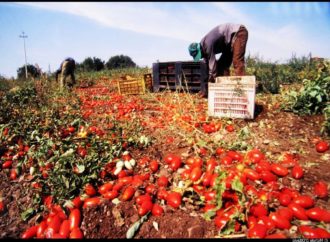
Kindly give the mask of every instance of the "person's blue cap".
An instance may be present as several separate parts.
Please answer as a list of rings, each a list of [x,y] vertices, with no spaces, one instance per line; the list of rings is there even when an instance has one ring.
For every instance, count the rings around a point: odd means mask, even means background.
[[[190,44],[188,49],[190,54],[194,59],[195,62],[199,61],[202,57],[202,55],[200,45],[199,43],[192,43]]]

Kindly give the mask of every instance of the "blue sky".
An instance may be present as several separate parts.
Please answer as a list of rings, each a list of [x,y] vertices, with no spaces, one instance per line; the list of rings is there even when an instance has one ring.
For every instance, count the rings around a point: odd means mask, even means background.
[[[191,61],[187,48],[191,42],[199,42],[206,33],[218,24],[229,22],[245,24],[249,32],[249,38],[247,46],[247,54],[258,55],[265,60],[282,62],[289,59],[294,52],[298,56],[306,56],[310,53],[315,56],[330,58],[330,2],[173,2],[17,2],[0,2],[0,75],[7,77],[16,77],[18,68],[25,65],[23,39],[18,37],[24,31],[28,36],[26,43],[27,63],[32,64],[37,64],[45,71],[55,71],[63,59],[69,56],[73,57],[77,62],[81,62],[87,57],[97,57],[106,61],[112,56],[121,54],[130,56],[137,65],[151,67],[153,62],[178,61]]]

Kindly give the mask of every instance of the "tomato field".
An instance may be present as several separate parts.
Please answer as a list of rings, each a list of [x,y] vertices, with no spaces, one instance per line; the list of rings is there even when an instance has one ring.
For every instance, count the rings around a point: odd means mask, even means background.
[[[211,117],[207,115],[207,99],[199,97],[196,93],[165,91],[140,95],[120,95],[117,90],[116,81],[123,75],[142,76],[146,71],[126,70],[113,74],[92,76],[79,74],[77,86],[71,91],[60,91],[57,84],[50,79],[38,79],[1,89],[0,136],[0,238],[21,238],[330,238],[330,210],[329,195],[330,169],[329,132],[330,116],[329,111],[330,65],[326,63],[321,68],[305,72],[304,81],[281,84],[277,93],[259,91],[256,96],[256,119],[250,120]],[[259,71],[257,77],[262,77],[261,67],[255,66]]]

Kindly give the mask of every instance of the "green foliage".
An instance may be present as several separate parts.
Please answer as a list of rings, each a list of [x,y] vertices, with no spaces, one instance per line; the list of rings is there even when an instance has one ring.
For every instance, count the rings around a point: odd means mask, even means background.
[[[107,69],[114,69],[132,67],[136,67],[136,65],[129,56],[122,55],[118,55],[110,58],[106,64]]]
[[[326,107],[324,110],[324,114],[325,120],[322,127],[321,132],[326,134],[326,135],[330,136],[330,106],[328,103]]]
[[[299,91],[292,91],[288,93],[285,97],[286,103],[284,104],[286,110],[291,111],[297,114],[302,115],[325,114],[325,122],[323,123],[322,132],[329,134],[330,130],[330,79],[330,63],[325,61],[319,67],[317,73],[318,73],[316,78],[312,80],[306,79],[303,81],[303,85]]]
[[[88,72],[96,71],[100,71],[104,69],[105,65],[104,66],[104,61],[103,61],[99,58],[95,57],[91,58],[92,57],[87,57],[82,63],[78,64],[77,65],[77,70],[80,70]]]
[[[34,65],[28,64],[27,65],[27,70],[28,76],[30,76],[34,78],[39,77],[40,77],[41,73],[39,71]],[[24,79],[25,81],[26,77],[25,66],[24,64],[23,66],[17,69],[17,78],[20,79]]]
[[[310,55],[307,57],[304,56],[299,58],[297,58],[294,54],[286,63],[280,64],[276,62],[265,61],[258,57],[259,56],[254,57],[248,56],[246,59],[246,69],[247,75],[255,75],[256,79],[259,84],[259,88],[256,90],[258,91],[275,94],[279,93],[280,88],[281,84],[285,84],[300,83],[305,79],[315,79],[317,76],[317,67],[318,63],[312,59]]]

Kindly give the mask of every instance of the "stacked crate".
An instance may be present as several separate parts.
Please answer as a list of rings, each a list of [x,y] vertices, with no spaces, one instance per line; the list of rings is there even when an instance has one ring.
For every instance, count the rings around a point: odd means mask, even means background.
[[[153,91],[156,92],[163,90],[179,90],[191,92],[206,91],[208,75],[207,74],[207,68],[205,63],[201,61],[197,62],[185,61],[187,62],[163,62],[153,63]]]

